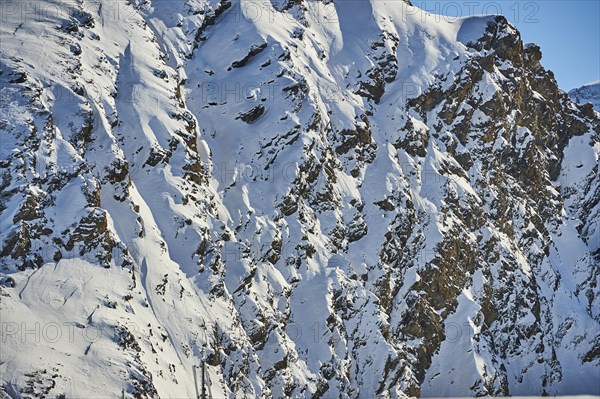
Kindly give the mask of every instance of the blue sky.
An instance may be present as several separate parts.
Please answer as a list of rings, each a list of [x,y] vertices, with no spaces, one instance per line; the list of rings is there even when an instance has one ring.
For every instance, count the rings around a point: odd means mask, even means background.
[[[466,0],[457,1],[445,0],[412,0],[413,4],[434,13],[451,16],[475,14],[502,14],[518,28],[524,41],[536,43],[541,47],[543,55],[542,62],[545,68],[553,71],[561,89],[568,90],[592,81],[600,80],[600,0],[553,0],[531,1],[506,0],[488,1]]]

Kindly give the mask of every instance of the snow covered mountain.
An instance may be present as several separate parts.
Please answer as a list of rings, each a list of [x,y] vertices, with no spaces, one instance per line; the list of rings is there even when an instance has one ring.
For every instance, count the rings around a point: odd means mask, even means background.
[[[599,394],[600,352],[600,117],[591,107],[578,105],[558,88],[552,74],[540,65],[540,48],[523,44],[518,31],[499,15],[448,20],[435,18],[404,1],[366,0],[122,0],[6,0],[1,4],[0,44],[0,319],[1,327],[0,373],[3,397],[132,397],[195,397],[192,369],[205,350],[212,397],[377,398],[490,395]]]
[[[585,85],[579,88],[574,89],[568,92],[569,97],[575,102],[579,104],[583,105],[587,103],[591,103],[593,107],[596,111],[600,111],[600,81],[596,81]]]

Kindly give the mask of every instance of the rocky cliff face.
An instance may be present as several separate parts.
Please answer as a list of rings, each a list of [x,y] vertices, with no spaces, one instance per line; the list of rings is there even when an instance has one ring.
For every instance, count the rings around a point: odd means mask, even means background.
[[[189,1],[76,2],[56,0],[43,7],[33,2],[10,2],[3,6],[1,61],[1,250],[2,391],[10,397],[109,397],[124,391],[127,397],[194,397],[192,370],[205,350],[213,397],[365,397],[596,394],[600,355],[600,248],[599,113],[571,101],[541,64],[540,48],[522,43],[519,33],[501,16],[446,21],[433,18],[404,2],[360,1]]]

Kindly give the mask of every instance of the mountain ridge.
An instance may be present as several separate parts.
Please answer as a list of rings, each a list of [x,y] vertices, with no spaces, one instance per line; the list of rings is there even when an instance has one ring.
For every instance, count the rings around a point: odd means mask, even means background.
[[[594,109],[597,111],[600,109],[600,81],[595,81],[584,85],[578,88],[573,89],[568,92],[569,97],[575,102],[579,104],[583,105],[587,103],[591,103]]]
[[[12,20],[3,26],[2,67],[2,248],[3,390],[8,395],[114,396],[124,389],[128,397],[194,397],[191,368],[206,350],[212,395],[234,397],[388,397],[598,393],[597,378],[600,347],[598,277],[600,250],[598,155],[600,151],[598,114],[572,103],[541,64],[539,47],[523,45],[518,31],[499,15],[424,24],[417,9],[391,2],[266,2],[228,1],[74,3],[57,0],[49,3],[68,11]]]

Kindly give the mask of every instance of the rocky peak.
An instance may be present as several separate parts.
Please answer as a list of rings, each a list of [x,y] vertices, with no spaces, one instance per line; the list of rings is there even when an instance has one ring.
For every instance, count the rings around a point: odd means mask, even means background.
[[[204,359],[214,397],[368,397],[596,394],[600,323],[597,267],[600,257],[599,117],[560,92],[552,73],[542,68],[540,47],[523,44],[518,31],[500,16],[422,22],[417,9],[402,10],[395,2],[272,2],[259,12],[244,1],[127,2],[68,5],[69,13],[56,18],[6,22],[0,28],[6,44],[1,47],[1,98],[0,291],[10,344],[2,352],[2,390],[9,396],[70,396],[183,397],[194,397],[193,367]],[[68,322],[61,339],[21,340],[21,328],[42,329]],[[69,383],[83,371],[95,377],[76,384]],[[39,36],[44,32],[46,54],[40,58]]]

